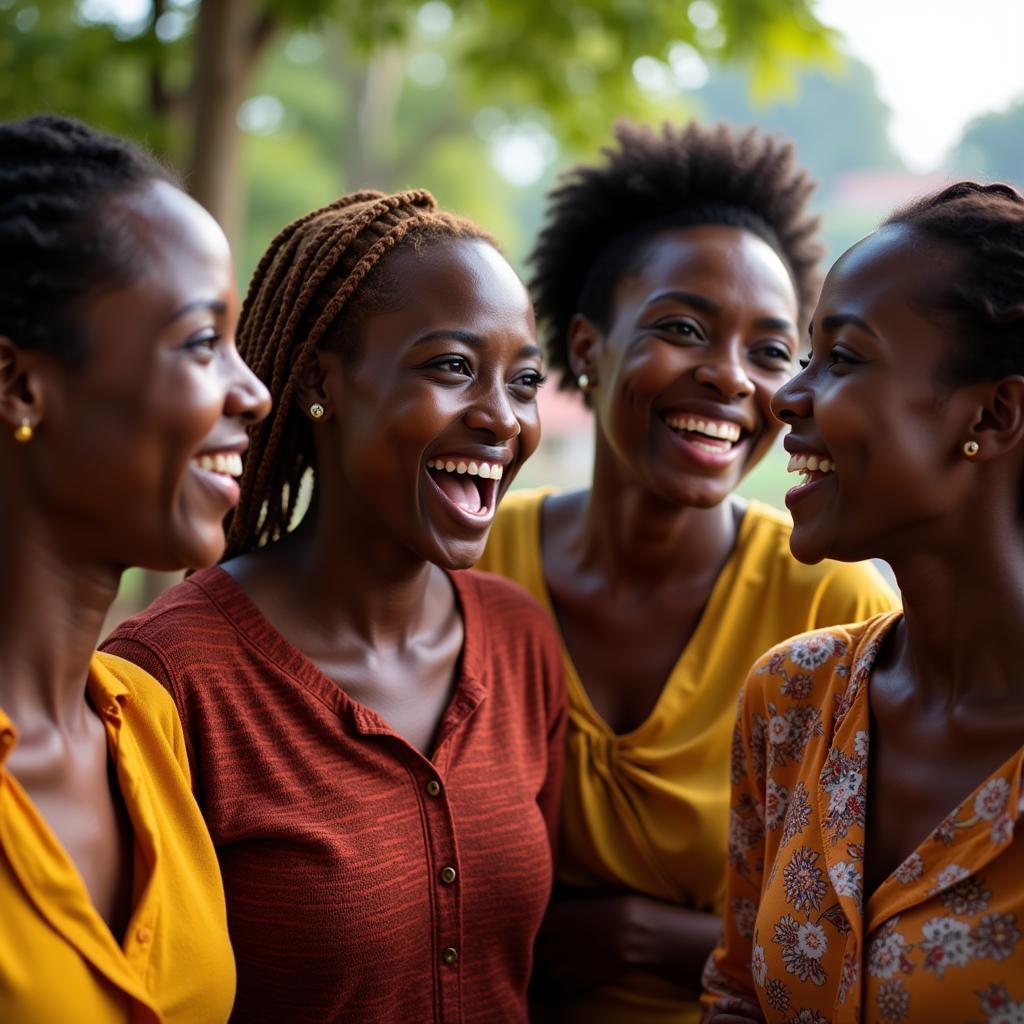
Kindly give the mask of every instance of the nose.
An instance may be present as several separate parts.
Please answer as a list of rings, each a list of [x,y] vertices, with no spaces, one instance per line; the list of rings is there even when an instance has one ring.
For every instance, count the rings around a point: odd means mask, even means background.
[[[464,421],[471,429],[486,431],[497,441],[507,441],[519,435],[521,426],[503,382],[480,394],[465,412]]]
[[[801,371],[782,385],[772,397],[770,405],[773,415],[782,422],[789,425],[798,420],[809,417],[811,413],[811,392],[804,380],[805,372]]]
[[[227,390],[225,398],[225,416],[243,418],[250,425],[260,422],[269,414],[272,403],[271,396],[267,388],[242,359],[237,350],[232,347],[229,352],[227,370]]]
[[[697,382],[715,390],[725,399],[734,399],[743,398],[753,394],[755,390],[755,385],[748,375],[736,346],[730,345],[719,348],[713,345],[707,352],[707,357],[697,368],[694,375]]]

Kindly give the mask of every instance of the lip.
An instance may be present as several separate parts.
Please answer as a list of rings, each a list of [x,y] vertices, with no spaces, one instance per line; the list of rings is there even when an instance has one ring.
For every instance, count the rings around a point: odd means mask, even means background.
[[[702,412],[692,405],[685,407],[675,407],[657,413],[657,418],[663,428],[669,435],[674,445],[686,455],[689,460],[704,468],[711,469],[724,469],[736,462],[747,450],[751,432],[747,426],[735,418],[707,411],[707,406]],[[684,416],[722,423],[729,423],[739,428],[741,432],[739,439],[731,443],[728,449],[717,450],[693,440],[671,427],[666,421],[668,416]]]
[[[750,434],[754,431],[755,427],[748,419],[738,416],[735,409],[723,408],[712,403],[689,402],[656,409],[656,415],[663,420],[671,416],[685,416],[732,424],[739,428],[743,434]]]
[[[190,459],[189,471],[203,486],[206,490],[217,496],[227,507],[225,511],[236,506],[240,499],[240,486],[236,478],[211,470],[203,469]],[[219,448],[210,451],[226,451]]]

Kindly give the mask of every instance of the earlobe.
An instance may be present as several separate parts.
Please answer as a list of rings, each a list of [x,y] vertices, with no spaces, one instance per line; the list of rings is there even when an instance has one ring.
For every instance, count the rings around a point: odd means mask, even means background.
[[[325,381],[325,369],[321,361],[321,353],[316,353],[315,357],[308,362],[297,374],[295,401],[298,407],[311,420],[319,423],[331,415],[331,405],[326,394]]]
[[[28,440],[43,418],[43,404],[36,372],[37,354],[20,348],[5,336],[0,336],[0,422],[21,440]]]
[[[964,440],[963,451],[973,460],[984,460],[996,457],[1024,443],[1024,376],[1015,375],[1003,378],[990,384],[973,426]]]
[[[567,341],[569,367],[576,378],[580,389],[585,392],[593,389],[599,383],[597,372],[598,357],[603,339],[601,332],[593,322],[581,314],[575,314],[570,322]]]

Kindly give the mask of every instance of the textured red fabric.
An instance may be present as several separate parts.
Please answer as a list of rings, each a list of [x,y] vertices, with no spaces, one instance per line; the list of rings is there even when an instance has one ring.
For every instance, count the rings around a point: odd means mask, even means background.
[[[274,629],[229,575],[216,567],[196,574],[115,631],[103,648],[134,662],[165,683],[182,717],[195,786],[223,871],[231,936],[239,969],[234,1021],[394,1023],[524,1021],[533,942],[551,886],[566,711],[559,646],[546,616],[517,586],[487,574],[465,571],[451,574],[466,624],[461,674],[429,760],[402,739],[379,715],[352,700]]]

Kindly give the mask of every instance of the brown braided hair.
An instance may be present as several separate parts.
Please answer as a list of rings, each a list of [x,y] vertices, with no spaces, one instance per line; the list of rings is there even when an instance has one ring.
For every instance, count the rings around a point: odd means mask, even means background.
[[[281,538],[290,529],[304,474],[315,470],[311,428],[294,399],[297,382],[319,347],[337,349],[352,359],[358,350],[358,328],[366,314],[385,307],[389,290],[383,275],[388,256],[399,248],[421,249],[427,241],[451,238],[477,238],[497,247],[493,239],[472,222],[438,209],[433,196],[423,189],[388,195],[373,191],[354,192],[293,221],[274,238],[257,266],[240,314],[238,348],[245,361],[269,389],[274,402],[272,414],[253,429],[241,484],[240,502],[227,522],[226,560]]]

